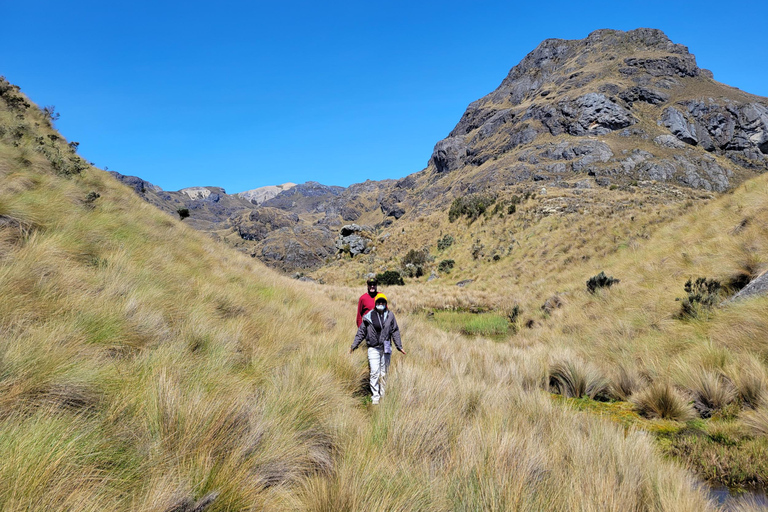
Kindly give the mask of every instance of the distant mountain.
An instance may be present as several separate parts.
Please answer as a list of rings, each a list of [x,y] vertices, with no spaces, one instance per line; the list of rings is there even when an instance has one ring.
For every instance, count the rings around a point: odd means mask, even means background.
[[[280,185],[274,185],[266,186],[238,193],[237,195],[242,198],[246,199],[257,205],[261,204],[282,192],[296,186],[296,184],[288,182]]]
[[[548,187],[563,188],[631,189],[641,194],[649,187],[670,186],[721,192],[768,169],[768,100],[717,82],[710,71],[699,68],[687,47],[674,43],[660,30],[642,28],[630,31],[598,30],[581,40],[547,39],[515,66],[495,91],[472,103],[447,137],[436,144],[426,168],[401,180],[369,181],[345,189],[312,182],[287,188],[257,204],[229,201],[218,188],[207,193],[195,188],[195,200],[141,186],[144,195],[161,197],[166,211],[182,204],[191,211],[190,224],[219,232],[220,236],[272,265],[286,270],[318,268],[339,250],[335,243],[342,225],[354,222],[380,231],[397,222],[401,229],[431,212],[447,210],[455,198],[476,194],[507,195]]]

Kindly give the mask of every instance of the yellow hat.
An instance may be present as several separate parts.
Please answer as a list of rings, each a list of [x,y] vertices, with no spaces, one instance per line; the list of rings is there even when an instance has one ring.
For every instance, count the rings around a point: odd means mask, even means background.
[[[374,298],[374,301],[375,303],[379,301],[380,300],[382,300],[388,303],[387,297],[382,293],[378,293]]]

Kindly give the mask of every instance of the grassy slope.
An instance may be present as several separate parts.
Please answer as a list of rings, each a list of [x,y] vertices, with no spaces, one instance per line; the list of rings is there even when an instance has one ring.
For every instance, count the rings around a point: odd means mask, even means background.
[[[89,168],[68,177],[51,168],[50,159],[36,148],[36,136],[53,134],[36,108],[10,111],[0,100],[0,126],[27,125],[26,136],[0,138],[0,290],[0,507],[4,510],[162,510],[218,492],[209,510],[299,509],[320,510],[706,510],[710,505],[685,471],[658,456],[648,435],[557,406],[537,388],[549,359],[547,346],[527,349],[447,334],[405,314],[400,316],[408,357],[395,359],[389,393],[380,409],[370,410],[356,393],[367,370],[361,356],[345,356],[352,333],[353,290],[301,284],[278,276],[254,260],[223,247],[146,204],[106,174]],[[101,195],[94,202],[86,199],[91,191]]]
[[[701,394],[725,394],[726,406],[714,421],[693,426],[698,433],[692,438],[685,433],[674,437],[672,446],[665,446],[666,432],[661,444],[712,481],[743,485],[768,483],[768,471],[758,454],[768,449],[768,439],[752,419],[767,416],[765,404],[755,412],[739,397],[753,389],[768,390],[768,334],[767,297],[755,298],[704,311],[696,319],[678,320],[685,280],[700,277],[714,278],[725,284],[740,276],[754,277],[768,268],[768,226],[762,221],[768,214],[768,175],[749,180],[730,193],[710,199],[695,191],[651,185],[628,190],[572,191],[554,189],[553,193],[523,202],[514,215],[482,217],[472,223],[462,219],[450,225],[444,212],[406,226],[405,232],[393,236],[403,249],[429,239],[435,264],[445,257],[457,260],[453,272],[430,282],[411,281],[405,288],[385,290],[403,310],[416,312],[424,309],[489,308],[508,313],[515,302],[522,307],[521,325],[531,320],[533,326],[507,338],[509,345],[540,352],[549,368],[562,359],[595,371],[598,377],[616,382],[624,370],[634,374],[638,392],[649,382],[671,382],[688,401]],[[377,267],[364,259],[343,261],[325,271],[326,282],[347,273],[347,280]],[[622,280],[618,286],[588,294],[584,281],[602,270]],[[577,197],[580,206],[570,213],[540,214],[546,203]],[[449,233],[457,240],[451,248],[440,252],[435,249],[435,233]],[[540,309],[546,299],[557,294],[563,306],[547,312]],[[491,251],[515,240],[512,251],[498,250],[500,261],[488,260]],[[396,253],[377,255],[381,264],[397,265]],[[474,260],[470,249],[479,240],[486,254]],[[457,281],[470,278],[476,280],[463,289],[453,286]],[[436,314],[437,325],[447,323]]]

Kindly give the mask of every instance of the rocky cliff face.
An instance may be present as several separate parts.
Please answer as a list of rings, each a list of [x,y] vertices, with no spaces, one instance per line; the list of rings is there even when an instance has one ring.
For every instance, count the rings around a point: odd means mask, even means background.
[[[584,173],[593,177],[604,177],[598,183],[645,179],[676,182],[691,187],[722,191],[728,188],[734,175],[749,171],[764,172],[768,167],[768,101],[714,82],[711,72],[699,68],[685,46],[672,43],[660,30],[640,29],[627,32],[599,30],[580,41],[546,40],[514,67],[496,90],[471,104],[449,136],[436,144],[429,164],[434,184],[446,174],[459,170],[469,173],[484,168],[471,185],[491,185],[492,177],[509,183],[532,179],[558,181],[571,173]]]

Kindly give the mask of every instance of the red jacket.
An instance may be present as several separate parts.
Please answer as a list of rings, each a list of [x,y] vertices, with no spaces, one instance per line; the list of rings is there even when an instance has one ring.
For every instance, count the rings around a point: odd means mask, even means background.
[[[363,316],[374,309],[375,305],[374,296],[372,296],[368,293],[364,293],[360,298],[358,304],[356,321],[359,329],[363,319]]]

